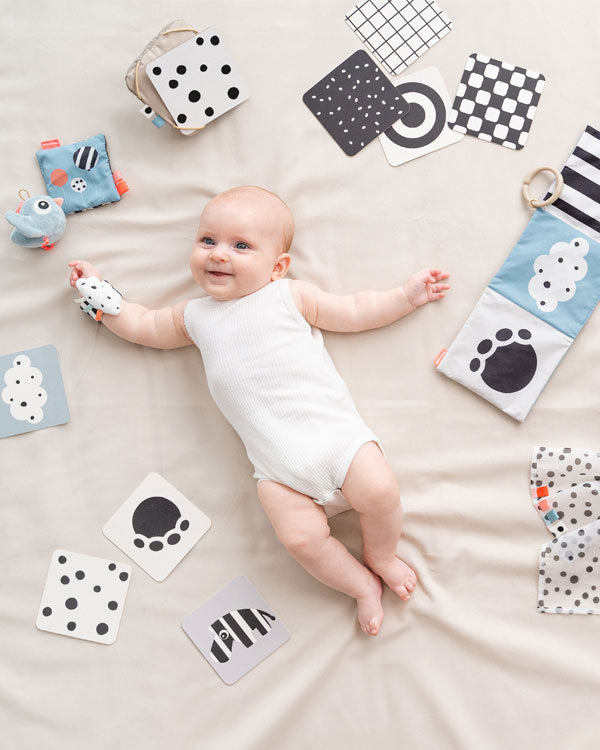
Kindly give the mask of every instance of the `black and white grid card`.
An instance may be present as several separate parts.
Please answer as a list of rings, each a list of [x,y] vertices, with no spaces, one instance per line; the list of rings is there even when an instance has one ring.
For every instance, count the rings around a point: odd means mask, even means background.
[[[109,539],[156,581],[163,581],[212,525],[210,519],[165,479],[157,473],[150,473],[103,527],[103,533]]]
[[[434,0],[366,0],[357,4],[345,17],[346,22],[381,63],[393,75],[398,74],[452,30],[452,21]]]
[[[106,644],[112,644],[116,639],[131,576],[131,566],[114,561],[58,549],[53,553],[36,622],[37,629]]]
[[[464,72],[458,87],[448,123],[453,130],[475,136],[483,140],[500,144],[515,151],[524,148],[545,82],[545,76],[537,72],[474,53],[468,57]]]
[[[348,156],[353,156],[388,127],[409,111],[409,104],[395,89],[393,85],[365,51],[358,50],[340,64],[304,94],[303,101],[336,142]]]
[[[147,64],[145,69],[148,76],[178,126],[186,125],[192,128],[200,128],[249,98],[250,92],[248,85],[238,70],[231,54],[224,45],[221,33],[214,27],[210,27]],[[185,129],[180,132],[187,135],[194,131]]]

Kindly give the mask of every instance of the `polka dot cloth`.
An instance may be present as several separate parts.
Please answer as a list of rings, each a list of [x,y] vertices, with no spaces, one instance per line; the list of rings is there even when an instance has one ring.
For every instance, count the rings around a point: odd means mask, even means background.
[[[457,132],[473,135],[483,140],[494,142],[515,150],[523,148],[527,140],[546,78],[540,73],[474,53],[469,56],[460,82],[447,125]]]
[[[542,545],[540,552],[538,611],[542,613],[569,614],[600,614],[600,521],[595,521],[580,528],[566,533],[553,539],[550,543]]]
[[[533,501],[549,531],[556,537],[549,543],[543,544],[540,550],[538,610],[543,613],[565,613],[600,614],[600,453],[596,451],[536,446],[533,451],[531,466],[531,484]],[[537,488],[547,487],[548,496],[537,497]]]

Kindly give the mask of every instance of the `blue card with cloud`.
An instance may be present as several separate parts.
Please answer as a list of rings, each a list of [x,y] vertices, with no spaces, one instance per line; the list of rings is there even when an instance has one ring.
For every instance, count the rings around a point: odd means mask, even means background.
[[[0,438],[54,426],[68,422],[70,417],[56,348],[52,344],[32,349],[23,349],[13,353],[0,356]]]
[[[581,231],[543,210],[537,210],[509,256],[489,285],[492,289],[572,338],[575,338],[593,311],[600,297],[600,244]]]

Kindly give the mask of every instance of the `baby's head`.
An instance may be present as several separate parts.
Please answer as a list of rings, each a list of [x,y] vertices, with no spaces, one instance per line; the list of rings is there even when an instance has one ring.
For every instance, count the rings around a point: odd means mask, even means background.
[[[287,205],[273,193],[255,186],[245,186],[228,190],[211,199],[203,210],[190,261],[190,266],[194,279],[214,299],[222,301],[241,297],[258,290],[270,282],[283,277],[287,272],[291,258],[288,252],[292,243],[294,227],[293,217]]]

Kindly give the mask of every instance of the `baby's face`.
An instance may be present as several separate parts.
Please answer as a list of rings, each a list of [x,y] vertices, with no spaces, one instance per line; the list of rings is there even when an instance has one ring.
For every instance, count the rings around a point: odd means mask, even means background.
[[[219,195],[210,201],[203,211],[190,260],[190,266],[194,279],[212,298],[221,301],[235,299],[253,293],[268,283],[284,276],[289,266],[290,256],[284,250],[284,237],[287,220],[292,221],[289,211],[278,198],[256,188],[239,188]]]

